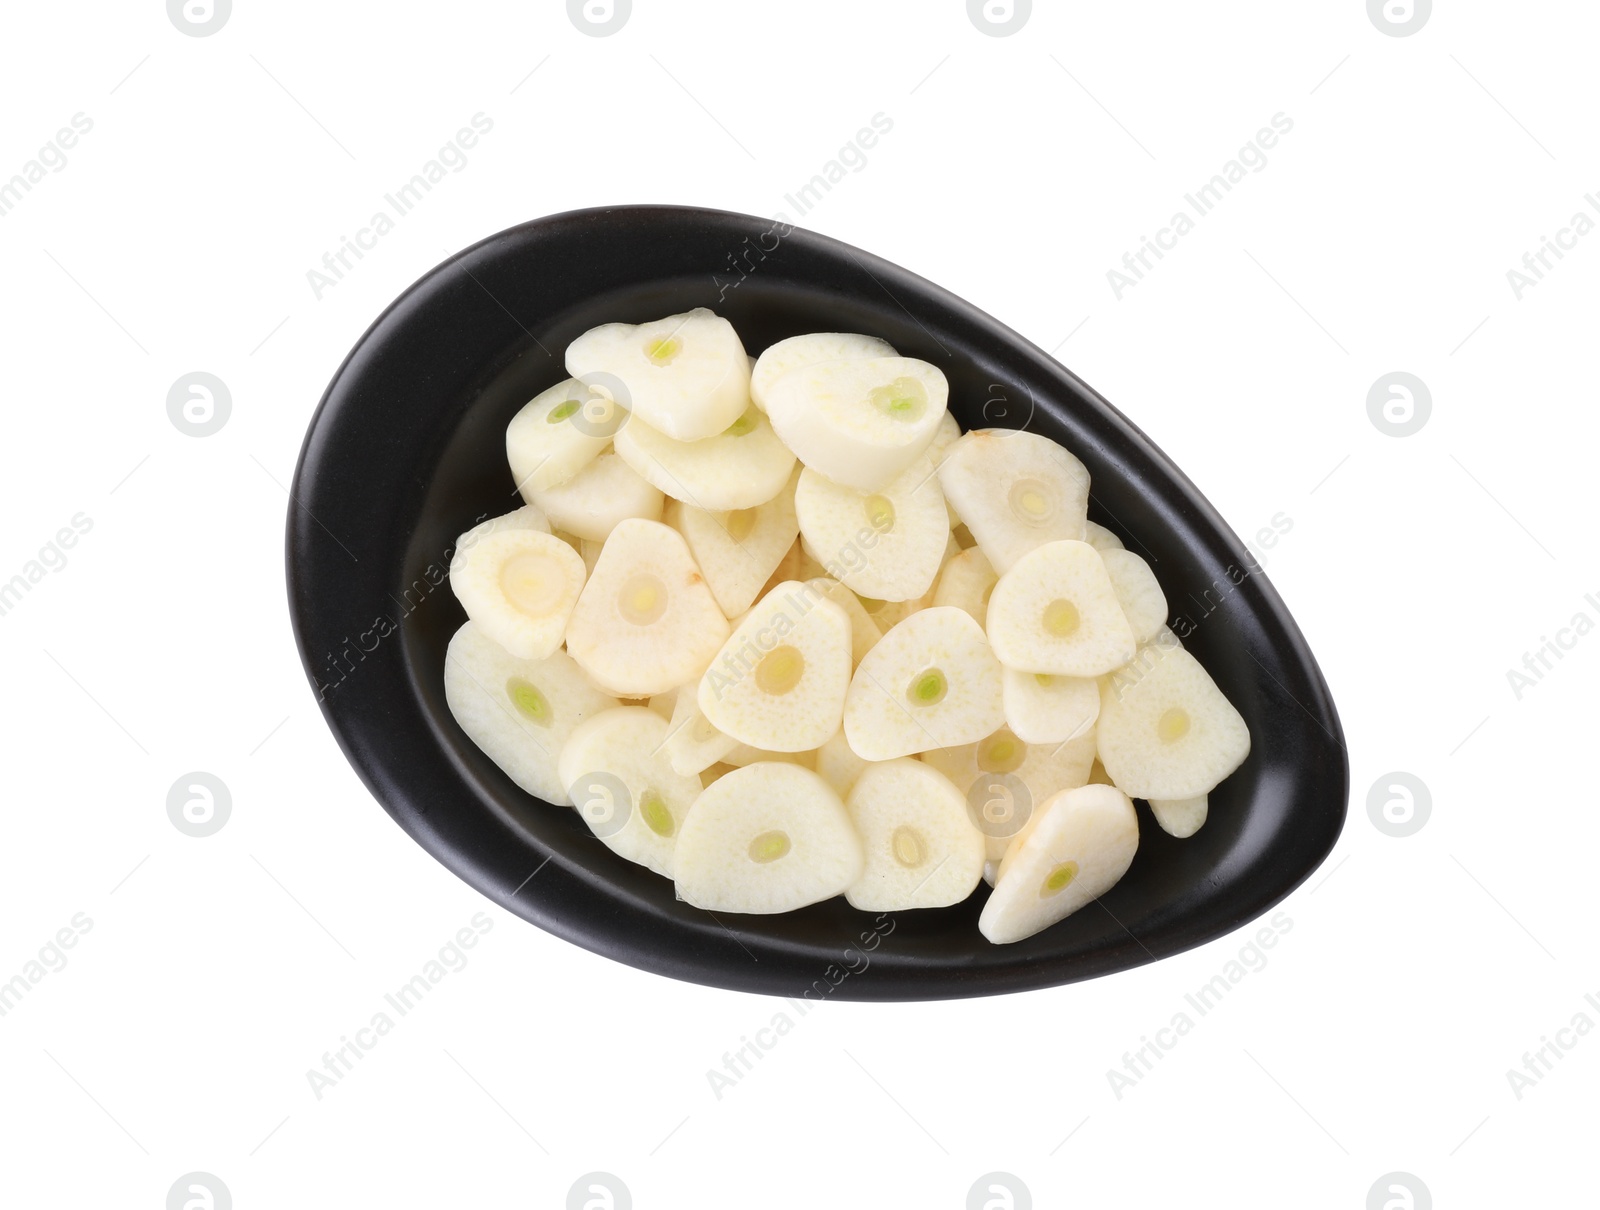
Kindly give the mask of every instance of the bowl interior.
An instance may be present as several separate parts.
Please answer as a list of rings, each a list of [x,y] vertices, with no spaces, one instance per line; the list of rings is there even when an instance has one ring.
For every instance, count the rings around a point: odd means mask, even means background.
[[[1264,574],[1191,483],[1122,416],[1041,351],[946,292],[892,265],[828,239],[747,216],[663,207],[629,207],[556,216],[500,233],[432,271],[377,321],[334,380],[307,437],[290,512],[288,552],[292,610],[306,665],[334,734],[387,811],[446,865],[512,911],[597,952],[675,977],[746,990],[852,999],[900,999],[985,994],[1062,983],[1136,965],[1211,939],[1263,913],[1306,877],[1331,849],[1344,817],[1348,774],[1337,715],[1309,650]],[[1061,442],[1086,462],[1094,479],[1090,515],[1150,562],[1167,596],[1174,627],[1249,723],[1254,745],[1247,763],[1213,793],[1207,825],[1183,842],[1162,834],[1142,802],[1140,851],[1125,878],[1099,902],[1020,944],[991,946],[975,927],[988,888],[957,907],[872,917],[838,899],[780,916],[717,918],[676,901],[671,883],[609,853],[571,810],[543,805],[519,789],[461,733],[445,706],[442,677],[446,644],[465,617],[442,576],[457,534],[520,503],[504,455],[504,427],[528,398],[565,377],[560,357],[569,340],[601,322],[640,322],[705,305],[730,319],[752,354],[785,337],[811,331],[865,331],[939,367],[951,382],[950,409],[962,427],[1025,427]]]

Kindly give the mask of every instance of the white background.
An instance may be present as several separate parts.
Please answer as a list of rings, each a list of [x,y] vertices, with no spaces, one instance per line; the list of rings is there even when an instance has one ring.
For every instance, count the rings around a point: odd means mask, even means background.
[[[642,0],[614,37],[585,36],[554,0],[438,5],[239,0],[220,33],[185,37],[157,1],[10,5],[0,46],[0,180],[9,178],[80,111],[94,128],[0,223],[0,336],[7,366],[0,581],[18,572],[78,512],[94,527],[1,621],[9,821],[0,858],[0,981],[17,973],[78,912],[93,926],[0,1023],[6,1205],[161,1207],[180,1173],[215,1173],[240,1206],[561,1206],[580,1173],[612,1172],[640,1206],[961,1206],[981,1173],[1013,1173],[1039,1205],[1362,1206],[1380,1174],[1414,1173],[1439,1206],[1570,1205],[1589,1198],[1600,1038],[1590,1033],[1519,1100],[1505,1074],[1600,996],[1592,933],[1596,636],[1587,637],[1518,701],[1505,674],[1600,592],[1593,534],[1594,338],[1600,235],[1586,238],[1518,301],[1505,274],[1600,191],[1591,70],[1600,15],[1591,4],[1451,0],[1411,37],[1381,34],[1359,1],[1041,5],[1014,36],[980,33],[958,0],[777,5]],[[323,726],[291,642],[281,570],[286,488],[311,410],[346,350],[394,295],[455,249],[535,215],[612,202],[678,202],[797,217],[785,200],[880,111],[894,128],[801,223],[901,263],[964,296],[1058,356],[1152,435],[1246,537],[1282,511],[1294,524],[1265,562],[1321,660],[1348,731],[1352,812],[1334,855],[1283,907],[1293,926],[1256,970],[1119,1099],[1106,1075],[1249,942],[1252,931],[1101,981],[994,1000],[817,1007],[720,1101],[705,1074],[785,1005],[667,981],[588,955],[490,906],[403,835],[368,796]],[[494,927],[431,996],[318,1101],[305,1077],[479,911]],[[480,111],[494,130],[320,302],[305,275]],[[1294,130],[1120,302],[1105,275],[1279,112]],[[167,788],[192,769],[223,779],[234,811],[216,836],[191,839],[167,821]],[[1410,838],[1387,837],[1367,818],[1367,789],[1392,770],[1413,773],[1431,790],[1432,817]],[[166,390],[192,369],[217,374],[232,391],[229,423],[199,440],[168,422]],[[1418,374],[1433,394],[1429,423],[1400,440],[1368,420],[1367,389],[1392,369]]]

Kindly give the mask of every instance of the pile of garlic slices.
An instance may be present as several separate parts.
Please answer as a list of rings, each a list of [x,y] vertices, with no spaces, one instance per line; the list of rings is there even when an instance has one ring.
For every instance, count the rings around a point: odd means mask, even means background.
[[[1187,837],[1205,821],[1208,793],[1248,755],[1246,723],[1165,624],[1167,603],[1148,565],[1086,516],[1090,477],[1081,461],[1051,440],[1023,430],[958,431],[941,371],[868,335],[819,333],[782,340],[751,361],[728,321],[703,308],[642,325],[607,324],[581,335],[566,351],[568,378],[528,402],[507,428],[508,460],[526,506],[460,536],[450,581],[469,618],[450,643],[444,681],[450,708],[467,735],[523,789],[552,804],[574,806],[609,849],[674,881],[681,900],[715,912],[778,913],[843,894],[854,907],[875,912],[953,905],[991,882],[979,929],[996,944],[1033,935],[1109,890],[1130,866],[1139,838],[1133,797],[1145,798],[1165,831]]]

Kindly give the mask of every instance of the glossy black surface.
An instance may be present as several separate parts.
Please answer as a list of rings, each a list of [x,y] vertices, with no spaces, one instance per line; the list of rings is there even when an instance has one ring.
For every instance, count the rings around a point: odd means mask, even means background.
[[[579,946],[663,975],[741,990],[819,998],[890,1000],[986,995],[1054,985],[1122,970],[1214,939],[1265,912],[1310,874],[1331,850],[1344,820],[1349,776],[1338,716],[1311,652],[1269,581],[1199,492],[1128,420],[1041,350],[954,296],[896,266],[818,235],[737,214],[670,207],[623,207],[555,215],[498,234],[450,259],[410,288],[367,332],[333,379],[306,437],[288,514],[287,557],[291,614],[313,688],[344,752],[388,813],[442,863],[499,904]],[[1166,837],[1140,803],[1141,845],[1132,869],[1102,901],[1018,945],[991,946],[975,928],[987,887],[960,906],[875,919],[836,900],[783,916],[715,918],[676,901],[670,883],[609,853],[570,810],[548,807],[519,790],[465,738],[445,708],[441,674],[447,641],[465,617],[443,577],[454,538],[479,518],[518,506],[502,446],[506,422],[531,395],[565,377],[560,357],[569,340],[599,322],[647,320],[704,305],[731,319],[752,353],[785,336],[816,330],[868,332],[940,367],[951,382],[951,409],[963,427],[1024,426],[1059,440],[1087,463],[1094,480],[1091,514],[1151,562],[1189,646],[1246,718],[1254,740],[1250,759],[1212,795],[1209,823],[1189,841]]]

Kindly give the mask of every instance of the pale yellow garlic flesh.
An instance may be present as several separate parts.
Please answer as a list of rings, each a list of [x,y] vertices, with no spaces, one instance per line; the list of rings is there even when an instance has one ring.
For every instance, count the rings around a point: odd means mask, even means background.
[[[682,901],[718,913],[779,913],[838,896],[865,913],[947,907],[990,885],[978,928],[995,945],[1024,940],[1106,893],[1131,865],[1139,840],[1137,797],[1170,837],[1189,838],[1205,823],[1214,789],[1249,757],[1250,731],[1209,674],[1166,626],[1167,598],[1139,534],[1088,520],[1089,471],[1075,455],[1036,431],[959,428],[944,372],[868,333],[811,332],[775,342],[753,358],[728,320],[700,308],[644,323],[601,325],[567,346],[567,378],[533,396],[506,428],[506,460],[525,506],[499,517],[464,518],[448,577],[470,620],[451,641],[444,672],[446,700],[464,735],[531,796],[576,809],[610,854],[672,879]]]

